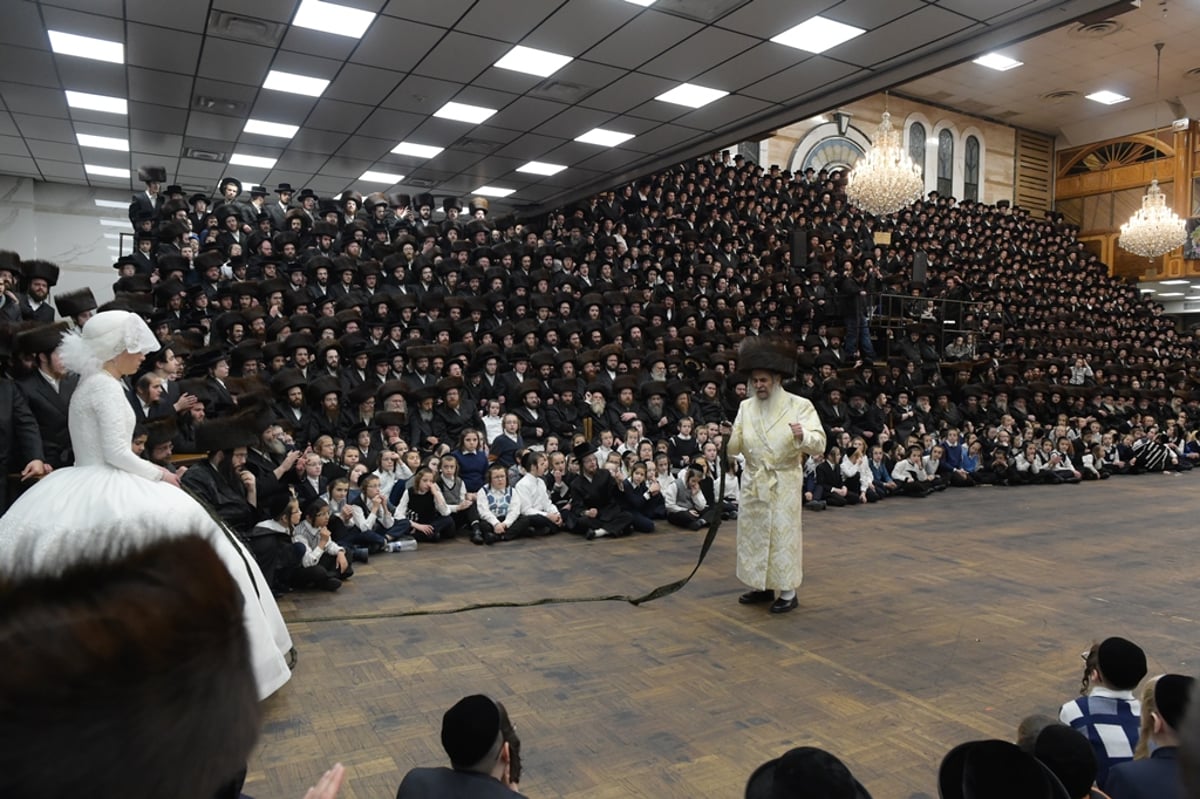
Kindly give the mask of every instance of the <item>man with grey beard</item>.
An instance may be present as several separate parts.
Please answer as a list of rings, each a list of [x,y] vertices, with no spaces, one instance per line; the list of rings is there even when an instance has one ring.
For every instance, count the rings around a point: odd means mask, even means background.
[[[643,422],[646,436],[653,439],[663,437],[663,433],[659,432],[669,425],[670,420],[666,413],[665,398],[667,391],[666,382],[655,380],[645,384],[642,389],[644,403],[639,415]]]
[[[282,490],[286,490],[284,482],[289,474],[293,472],[295,465],[302,453],[290,444],[291,440],[274,414],[265,409],[258,417],[256,425],[259,431],[258,440],[248,448],[245,468],[253,473],[260,497],[265,497]]]

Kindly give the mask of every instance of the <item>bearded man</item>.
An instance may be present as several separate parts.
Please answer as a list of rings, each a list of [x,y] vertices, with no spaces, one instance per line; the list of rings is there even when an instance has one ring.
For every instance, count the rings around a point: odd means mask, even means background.
[[[746,462],[742,480],[737,539],[737,577],[752,589],[739,597],[741,604],[768,603],[772,613],[787,613],[798,606],[795,590],[802,581],[802,556],[803,454],[823,454],[827,440],[816,410],[809,400],[786,392],[781,385],[784,378],[793,376],[796,364],[795,346],[784,340],[767,337],[747,337],[737,351],[739,370],[750,375],[751,395],[740,403],[728,444],[728,456],[742,455]]]

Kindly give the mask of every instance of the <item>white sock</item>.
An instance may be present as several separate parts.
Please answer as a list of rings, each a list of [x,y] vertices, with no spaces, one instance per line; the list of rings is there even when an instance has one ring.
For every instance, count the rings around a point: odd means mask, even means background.
[[[789,601],[795,597],[796,593],[794,589],[793,590],[781,591],[778,598],[784,601]]]

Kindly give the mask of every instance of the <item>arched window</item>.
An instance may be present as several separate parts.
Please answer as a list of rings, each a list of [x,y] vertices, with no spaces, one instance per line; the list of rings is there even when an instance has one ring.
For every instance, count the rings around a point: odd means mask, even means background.
[[[938,135],[937,182],[937,190],[940,197],[953,196],[953,174],[954,144],[953,133],[948,129],[942,129]]]
[[[908,152],[911,159],[918,168],[923,178],[925,174],[926,144],[927,133],[924,125],[919,122],[913,122],[909,128]]]
[[[980,142],[976,136],[972,135],[966,138],[965,145],[965,156],[964,195],[963,199],[975,201],[979,201],[979,191],[981,164],[980,160]]]

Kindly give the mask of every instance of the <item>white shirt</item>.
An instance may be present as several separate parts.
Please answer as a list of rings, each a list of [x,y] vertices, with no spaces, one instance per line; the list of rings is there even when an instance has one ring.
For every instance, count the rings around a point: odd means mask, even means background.
[[[557,509],[551,501],[543,480],[530,474],[525,474],[514,488],[513,497],[513,505],[519,509],[519,515],[540,515],[549,516],[558,513]],[[510,507],[509,516],[513,515]]]
[[[56,393],[58,393],[60,389],[60,381],[53,377],[43,370],[39,369],[39,372],[43,378],[47,381]]]

